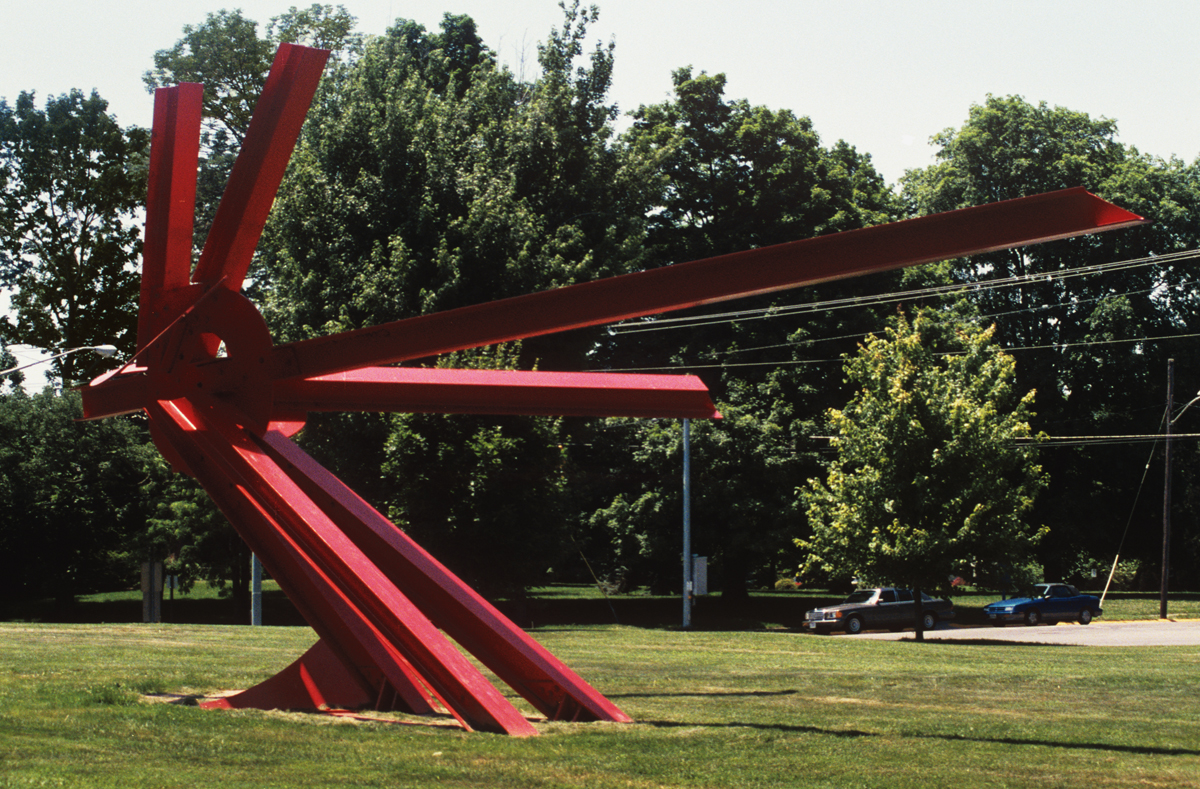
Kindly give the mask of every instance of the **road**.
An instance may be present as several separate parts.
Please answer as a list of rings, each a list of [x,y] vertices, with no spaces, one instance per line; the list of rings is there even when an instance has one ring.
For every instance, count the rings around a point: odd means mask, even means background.
[[[1018,625],[1001,627],[967,627],[952,625],[941,625],[933,631],[926,631],[925,638],[931,640],[980,640],[1092,646],[1200,646],[1200,620],[1156,620],[1131,622],[1108,622],[1096,621],[1087,626],[1071,623],[1031,627]],[[902,633],[870,632],[854,638],[887,640],[912,639],[912,631]]]

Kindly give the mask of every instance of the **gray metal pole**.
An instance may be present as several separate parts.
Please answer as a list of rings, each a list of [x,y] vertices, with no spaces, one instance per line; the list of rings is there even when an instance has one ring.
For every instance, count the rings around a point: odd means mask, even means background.
[[[1168,596],[1171,520],[1171,512],[1172,442],[1171,438],[1174,382],[1174,359],[1168,359],[1167,410],[1164,461],[1163,543],[1162,552],[1160,598],[1160,618],[1166,619],[1168,615]]]
[[[683,612],[682,627],[686,629],[691,627],[691,616],[693,581],[693,568],[691,538],[690,478],[690,419],[684,419],[682,427],[683,457]]]
[[[251,569],[252,573],[251,582],[251,626],[262,626],[262,584],[263,568],[256,554],[252,554],[251,561]]]

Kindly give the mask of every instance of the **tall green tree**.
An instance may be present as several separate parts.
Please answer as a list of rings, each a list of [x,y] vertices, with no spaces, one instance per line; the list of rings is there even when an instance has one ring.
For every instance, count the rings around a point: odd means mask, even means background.
[[[446,15],[437,34],[404,20],[372,42],[341,84],[319,96],[280,194],[276,218],[270,227],[264,269],[273,282],[269,317],[275,329],[290,338],[349,329],[618,273],[638,264],[646,192],[618,154],[608,146],[614,109],[602,102],[611,78],[612,50],[599,46],[583,59],[583,42],[592,12],[575,5],[567,8],[564,26],[538,47],[542,76],[527,85],[499,66],[469,17]]]
[[[1185,338],[1199,331],[1196,282],[1188,259],[1172,256],[1196,248],[1200,236],[1200,170],[1196,165],[1149,156],[1119,142],[1117,121],[1013,96],[992,96],[971,108],[963,125],[935,135],[938,163],[907,174],[903,180],[904,196],[916,213],[940,211],[1079,185],[1153,221],[1145,227],[953,260],[948,269],[951,279],[972,286],[966,297],[997,326],[996,340],[1020,358],[1017,374],[1020,388],[1038,390],[1036,428],[1052,435],[1124,435],[1156,432],[1163,402],[1166,358],[1176,357],[1181,371],[1200,370],[1193,342]],[[1042,549],[1048,573],[1057,576],[1067,571],[1066,560],[1081,550],[1097,550],[1106,564],[1118,548],[1134,502],[1145,459],[1120,447],[1096,446],[1046,452],[1053,494],[1043,497],[1039,517],[1053,528]],[[1153,529],[1136,529],[1125,546],[1126,555],[1153,558],[1159,546]],[[1079,276],[1082,267],[1123,262],[1130,264],[1101,274]],[[987,288],[987,280],[1004,277],[1025,278],[1019,287]],[[1139,523],[1149,524],[1155,516],[1147,509],[1135,514]]]
[[[44,109],[37,109],[33,93],[22,92],[13,106],[0,99],[0,288],[11,290],[10,313],[0,319],[0,339],[10,343],[24,343],[50,351],[90,345],[115,344],[124,354],[133,352],[138,290],[136,264],[142,244],[135,213],[144,199],[149,134],[137,128],[122,129],[107,111],[107,102],[98,95],[73,91],[47,100]],[[74,382],[77,361],[70,355],[53,364],[61,380]]]
[[[932,591],[948,591],[953,576],[986,579],[1002,577],[1027,561],[1044,530],[1028,522],[1035,496],[1046,486],[1046,476],[1037,462],[1030,423],[1033,392],[1023,394],[1016,388],[1015,361],[993,342],[994,328],[983,329],[932,311],[920,311],[911,322],[899,315],[883,336],[869,336],[856,355],[847,359],[844,373],[858,391],[844,408],[829,413],[835,455],[825,480],[814,479],[798,491],[813,533],[798,544],[809,553],[805,566],[827,574]]]
[[[587,44],[595,9],[565,3],[563,22],[538,46],[539,75],[526,83],[498,64],[470,17],[445,15],[437,32],[403,20],[369,43],[341,80],[320,89],[267,229],[258,280],[270,284],[266,315],[277,338],[299,339],[588,280],[640,267],[648,191],[641,172],[610,144],[615,108],[606,102],[613,62],[612,46]],[[568,540],[569,514],[562,511],[562,424],[553,420],[430,416],[327,415],[312,418],[302,436],[305,445],[368,499],[438,550],[439,558],[488,590],[513,591],[540,581]],[[597,334],[528,340],[516,349],[458,354],[457,366],[575,369],[585,364]]]
[[[259,32],[257,22],[244,16],[240,9],[210,12],[203,24],[183,26],[183,37],[170,48],[157,51],[154,56],[154,67],[143,74],[143,81],[149,91],[185,82],[204,84],[203,104],[205,123],[210,132],[225,131],[239,147],[244,138],[278,46],[282,43],[302,44],[333,50],[335,59],[352,58],[362,49],[362,35],[354,32],[356,19],[342,6],[314,4],[304,10],[293,7],[286,13],[272,18],[263,36]]]
[[[690,67],[673,72],[674,98],[659,104],[639,107],[622,141],[657,179],[646,241],[652,255],[649,265],[661,265],[711,257],[876,224],[899,218],[901,205],[869,158],[842,140],[825,149],[810,118],[725,97],[725,75],[694,74]],[[663,364],[672,357],[675,364],[708,366],[735,350],[742,366],[739,376],[764,381],[770,364],[754,369],[751,363],[776,361],[797,326],[795,320],[747,320],[715,320],[687,326],[682,330],[633,335],[620,340],[613,352],[614,364]],[[739,301],[735,306],[744,310],[770,308],[812,298],[813,290]],[[718,376],[699,370],[711,387],[721,391]],[[826,295],[840,288],[863,288],[861,282],[825,289]]]
[[[661,180],[660,206],[651,219],[651,243],[659,246],[667,262],[678,262],[876,224],[894,218],[899,206],[882,178],[870,164],[870,158],[841,140],[831,149],[823,148],[811,118],[725,98],[726,75],[694,74],[690,66],[673,72],[674,100],[638,108],[624,140],[656,164]]]
[[[203,84],[203,129],[196,198],[195,245],[199,251],[205,240],[280,43],[302,44],[331,50],[331,60],[326,76],[335,80],[362,51],[363,35],[354,31],[356,20],[342,5],[314,4],[302,9],[293,6],[283,14],[271,18],[262,34],[257,22],[244,16],[241,10],[223,10],[208,14],[203,24],[183,26],[183,35],[172,47],[155,52],[154,67],[143,74],[143,81],[149,91],[186,82]]]
[[[721,305],[718,316],[703,308],[617,329],[595,356],[613,368],[664,368],[701,375],[719,403],[726,421],[694,425],[695,475],[712,483],[697,483],[696,491],[706,502],[693,508],[697,548],[711,556],[712,578],[726,596],[745,596],[748,580],[769,584],[801,523],[790,494],[794,478],[818,471],[808,437],[813,434],[814,417],[843,400],[835,366],[804,364],[813,353],[836,356],[839,347],[805,348],[804,336],[853,336],[880,325],[873,311],[783,316],[779,308],[815,298],[817,291],[808,289]],[[856,228],[897,218],[901,204],[865,156],[843,141],[826,149],[809,118],[726,97],[724,77],[683,68],[673,73],[674,95],[669,101],[639,108],[620,142],[650,175],[655,189],[648,219],[647,266],[666,265]],[[641,573],[678,586],[679,471],[678,426],[647,425],[634,431],[641,443],[628,458],[610,460],[612,486],[590,520],[589,539],[602,543],[603,527],[611,531],[610,543],[623,546],[620,567],[662,568]],[[877,277],[870,285],[858,281],[823,288],[825,298],[881,285]],[[636,555],[626,548],[635,546],[621,534],[637,536]],[[628,469],[639,469],[639,479],[631,479]]]
[[[1004,314],[998,325],[998,339],[1013,346],[1060,346],[1083,337],[1093,310],[1106,308],[1105,298],[1124,295],[1141,320],[1165,325],[1169,316],[1157,287],[1172,286],[1171,266],[1132,268],[1115,277],[1055,277],[1055,272],[1127,257],[1162,255],[1192,247],[1200,223],[1189,210],[1196,202],[1194,172],[1177,161],[1164,161],[1145,156],[1117,142],[1117,122],[1042,103],[1035,106],[1018,97],[989,97],[984,104],[972,106],[964,126],[934,135],[938,164],[906,173],[903,192],[917,214],[931,213],[1080,186],[1156,221],[1150,227],[980,255],[954,262],[953,273],[958,281],[975,282],[989,278],[1038,276],[1021,288],[981,289],[973,300],[985,314]],[[1063,397],[1063,386],[1046,367],[1055,365],[1044,357],[1024,366],[1021,374],[1048,397]],[[1191,293],[1179,293],[1190,305]]]

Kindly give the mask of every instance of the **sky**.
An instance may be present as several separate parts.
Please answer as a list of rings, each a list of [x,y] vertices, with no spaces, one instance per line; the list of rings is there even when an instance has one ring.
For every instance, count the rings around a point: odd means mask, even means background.
[[[929,137],[947,128],[962,126],[971,107],[992,95],[1014,95],[1118,121],[1119,140],[1151,155],[1195,160],[1200,151],[1200,51],[1194,39],[1200,27],[1200,4],[1190,0],[1146,0],[1139,4],[1109,0],[1013,0],[1002,3],[975,3],[958,0],[821,0],[595,0],[601,15],[587,36],[592,43],[616,43],[612,100],[625,112],[670,99],[672,70],[682,67],[727,75],[726,96],[810,117],[825,146],[842,139],[871,156],[878,170],[893,184],[909,169],[929,166],[934,160]],[[209,12],[237,8],[264,28],[269,19],[307,0],[0,0],[0,96],[12,103],[22,90],[35,90],[42,99],[74,89],[98,90],[121,125],[150,125],[153,103],[141,80],[156,51],[174,45],[186,24],[201,25]],[[364,34],[381,34],[399,17],[436,29],[444,13],[467,14],[475,20],[482,38],[518,75],[536,70],[536,44],[563,20],[557,0],[342,0]]]

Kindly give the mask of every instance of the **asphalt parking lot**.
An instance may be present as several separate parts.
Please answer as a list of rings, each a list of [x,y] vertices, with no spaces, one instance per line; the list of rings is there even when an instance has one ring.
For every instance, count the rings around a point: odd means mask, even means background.
[[[1097,621],[1085,626],[1074,623],[1066,623],[1030,627],[1021,625],[968,627],[944,624],[924,634],[927,640],[980,640],[1091,646],[1177,646],[1200,645],[1200,620],[1168,620],[1107,622]],[[887,640],[912,639],[913,631],[900,633],[868,632],[853,638]]]

